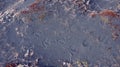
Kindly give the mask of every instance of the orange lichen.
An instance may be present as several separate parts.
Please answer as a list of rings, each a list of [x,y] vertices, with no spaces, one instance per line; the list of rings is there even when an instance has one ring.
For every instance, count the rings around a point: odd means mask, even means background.
[[[99,15],[102,16],[106,16],[111,17],[118,18],[119,16],[115,11],[106,9],[101,11],[100,11]]]

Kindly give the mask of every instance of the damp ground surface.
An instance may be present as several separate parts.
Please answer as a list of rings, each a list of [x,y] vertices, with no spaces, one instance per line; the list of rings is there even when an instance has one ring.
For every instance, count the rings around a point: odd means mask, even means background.
[[[118,0],[0,0],[0,67],[120,67],[120,22],[120,1]]]

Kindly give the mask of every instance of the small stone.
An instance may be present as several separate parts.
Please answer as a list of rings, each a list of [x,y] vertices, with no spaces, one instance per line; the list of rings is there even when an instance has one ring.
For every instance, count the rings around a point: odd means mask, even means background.
[[[15,52],[14,55],[14,56],[16,59],[19,55],[19,53]]]
[[[33,56],[34,52],[33,49],[30,53],[30,56]]]
[[[16,67],[24,67],[24,65],[20,64]]]
[[[27,51],[24,55],[24,57],[28,57],[29,55],[29,50],[27,50]]]

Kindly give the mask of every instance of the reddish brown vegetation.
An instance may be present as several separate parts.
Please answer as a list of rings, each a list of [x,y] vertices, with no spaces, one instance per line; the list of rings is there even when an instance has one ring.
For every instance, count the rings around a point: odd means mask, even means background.
[[[94,11],[89,14],[91,18],[92,17],[95,17],[97,14],[101,16],[105,16],[114,18],[118,18],[119,16],[120,15],[116,12],[112,10],[105,9],[103,10],[98,13]]]
[[[104,9],[106,10],[102,10],[99,14],[101,16],[107,16],[117,18],[120,16],[114,11],[112,10]]]
[[[39,6],[39,4],[41,0],[34,0],[36,1],[28,6],[28,10],[24,10],[19,13],[23,14],[27,14],[40,11],[44,10],[44,6]]]
[[[37,8],[38,4],[39,3],[34,3],[30,5],[29,8],[29,9],[33,9]]]
[[[14,63],[8,63],[8,65],[7,63],[5,67],[16,67],[18,65]]]
[[[101,16],[101,19],[102,17],[104,21],[109,20],[107,21],[108,23],[107,24],[111,26],[109,27],[111,27],[115,30],[113,31],[112,32],[112,36],[113,40],[119,39],[117,38],[120,36],[119,32],[120,34],[120,25],[118,24],[113,23],[114,21],[113,22],[114,19],[112,18],[119,19],[120,19],[120,14],[112,10],[106,9],[104,10],[103,10],[98,13],[94,11],[93,11],[88,15],[91,17],[95,17],[97,15]]]
[[[29,10],[34,11],[39,11],[44,10],[44,6],[39,6],[39,4],[38,3],[34,3],[29,6]]]
[[[29,14],[31,12],[27,10],[23,10],[22,12],[21,10],[21,14]]]

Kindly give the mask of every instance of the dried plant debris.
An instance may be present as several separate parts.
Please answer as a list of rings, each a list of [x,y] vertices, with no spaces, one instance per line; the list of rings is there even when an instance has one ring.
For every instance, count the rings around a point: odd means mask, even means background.
[[[61,67],[89,67],[88,62],[86,61],[79,61],[67,62],[68,61],[62,63],[63,66]]]
[[[77,62],[73,63],[77,65],[77,67],[88,67],[88,62],[86,61],[76,61]]]
[[[19,59],[21,60],[17,59],[5,64],[5,67],[53,67],[55,66],[50,66],[44,63],[43,64],[43,60],[38,58],[34,60],[31,60],[33,61],[22,59],[24,60]]]
[[[68,62],[62,62],[62,66],[65,67],[73,67],[72,63]]]
[[[114,40],[118,39],[119,35],[117,32],[113,31],[112,34],[112,39]]]

